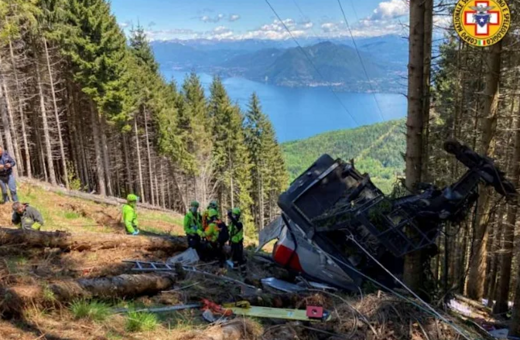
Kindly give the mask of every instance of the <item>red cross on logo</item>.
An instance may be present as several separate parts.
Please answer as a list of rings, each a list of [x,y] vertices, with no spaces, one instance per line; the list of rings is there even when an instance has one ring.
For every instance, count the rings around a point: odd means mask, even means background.
[[[470,26],[474,27],[475,36],[489,36],[489,25],[496,26],[500,25],[500,11],[488,11],[489,16],[488,23],[483,26],[477,25],[477,16],[476,18],[477,11],[466,10],[468,11],[464,11],[464,25]],[[475,4],[476,7],[489,7],[489,1],[476,1]]]

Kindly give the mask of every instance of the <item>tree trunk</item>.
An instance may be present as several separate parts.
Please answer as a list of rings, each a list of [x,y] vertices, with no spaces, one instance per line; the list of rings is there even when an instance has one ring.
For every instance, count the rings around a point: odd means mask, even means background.
[[[17,313],[21,313],[28,307],[39,306],[55,302],[65,303],[80,299],[104,298],[108,299],[119,298],[130,298],[147,294],[155,294],[172,287],[176,281],[176,276],[172,273],[157,273],[144,275],[134,274],[133,275],[127,274],[111,277],[84,279],[54,282],[47,285],[20,285],[3,289],[0,292],[1,301],[0,308],[3,312]],[[52,292],[54,302],[45,300],[46,292]]]
[[[90,110],[92,125],[92,133],[95,152],[95,161],[97,181],[97,193],[103,196],[106,196],[106,192],[105,175],[103,165],[103,161],[102,148],[100,145],[99,117],[97,113],[93,103],[90,101]]]
[[[507,312],[508,306],[510,288],[511,272],[514,245],[515,228],[518,205],[516,204],[510,204],[508,208],[506,220],[504,227],[504,242],[500,270],[500,276],[497,294],[497,300],[493,310],[494,313],[499,314]],[[520,114],[516,121],[514,151],[509,172],[515,186],[518,187],[520,174]]]
[[[423,70],[423,106],[422,110],[423,114],[423,136],[422,141],[423,147],[422,158],[423,160],[421,177],[423,181],[430,181],[429,178],[428,168],[429,164],[429,131],[430,109],[430,96],[431,74],[431,59],[432,45],[433,23],[433,0],[424,0],[424,30],[423,53],[424,57]]]
[[[130,153],[128,145],[128,138],[126,133],[122,133],[122,139],[125,169],[125,189],[127,194],[132,192],[133,184],[134,184],[134,180],[131,169],[130,162]]]
[[[30,153],[29,145],[27,135],[25,118],[22,99],[20,97],[17,102],[18,104],[18,108],[22,133],[22,137],[24,149],[24,156],[26,173],[28,177],[32,177],[32,173]],[[16,84],[16,89],[18,96],[21,96],[23,92],[20,86],[14,53],[11,39],[9,39],[9,45],[11,62]],[[20,158],[20,163],[22,163],[21,160]],[[22,170],[24,167],[21,167]]]
[[[495,134],[498,110],[499,92],[500,69],[501,63],[501,51],[502,41],[490,47],[488,59],[488,70],[486,76],[486,86],[485,93],[483,97],[483,105],[482,109],[483,117],[480,121],[480,128],[481,138],[478,149],[478,153],[486,155],[492,155],[493,149],[491,142]],[[489,188],[480,188],[480,195],[478,203],[478,215],[476,223],[475,236],[475,243],[473,247],[473,256],[468,281],[468,296],[475,300],[480,300],[484,294],[484,281],[485,283],[488,231],[487,227],[491,205],[491,192]]]
[[[182,251],[187,248],[187,242],[185,237],[171,237],[167,238],[123,235],[115,234],[91,234],[90,238],[88,233],[74,234],[59,231],[53,232],[3,228],[0,226],[0,244],[19,244],[25,247],[45,248],[45,247],[79,251],[93,251],[102,249],[125,248],[156,250]]]
[[[54,86],[54,81],[50,61],[48,49],[47,42],[45,38],[43,38],[47,68],[48,69],[51,92],[56,123],[56,127],[58,134],[58,139],[60,151],[62,169],[63,171],[63,179],[66,187],[69,188],[69,181],[67,167],[67,159],[65,153],[64,140],[63,142],[60,120]]]
[[[47,162],[47,166],[49,174],[50,181],[52,185],[57,185],[55,169],[54,168],[52,149],[51,143],[50,130],[48,123],[47,111],[46,111],[44,94],[43,92],[41,75],[38,61],[36,63],[37,83],[39,94],[42,124],[43,124],[43,135],[45,147],[45,151]]]
[[[262,230],[263,229],[265,225],[264,220],[264,194],[263,181],[262,174],[263,168],[260,161],[260,167],[258,170],[258,202],[259,210],[258,208],[259,219],[259,223],[258,230]]]
[[[500,267],[500,257],[499,252],[501,248],[501,243],[503,232],[503,208],[498,213],[499,219],[497,223],[495,234],[494,244],[493,249],[494,249],[492,265],[490,276],[489,291],[487,295],[488,301],[487,305],[490,309],[494,307],[494,301],[496,297],[497,282],[497,278],[498,270]]]
[[[154,189],[153,182],[153,178],[152,163],[150,146],[148,130],[148,112],[146,108],[144,108],[144,121],[145,131],[146,147],[147,151],[148,169],[149,173],[148,175],[148,179],[150,194],[151,204],[155,206]]]
[[[10,128],[12,123],[9,120],[9,116],[7,104],[8,100],[7,96],[8,96],[6,89],[6,85],[4,76],[0,71],[0,76],[1,80],[0,85],[0,107],[1,117],[4,129],[4,133],[7,145],[8,151],[14,152],[13,140]],[[12,169],[16,177],[17,171],[16,166]]]
[[[106,122],[104,117],[100,116],[99,119],[99,123],[101,139],[101,148],[103,159],[103,165],[104,173],[106,181],[107,188],[107,192],[109,196],[113,196],[113,192],[111,180],[111,170],[109,158],[109,143],[107,142],[106,129]]]
[[[17,134],[17,130],[15,126],[15,122],[13,113],[14,109],[13,109],[7,85],[4,77],[4,84],[3,82],[4,90],[4,94],[6,102],[7,107],[8,119],[10,123],[7,127],[10,131],[11,135],[13,138],[12,144],[13,146],[12,152],[15,158],[19,161],[21,160],[21,154],[19,149]],[[15,176],[18,176],[18,166],[12,169]],[[23,174],[23,161],[20,170]]]
[[[135,134],[136,146],[138,165],[138,170],[139,188],[140,192],[139,194],[142,198],[143,202],[145,202],[144,188],[143,183],[143,178],[141,161],[141,157],[139,141],[138,135],[137,118],[136,116],[134,119],[134,130]]]
[[[410,1],[410,30],[409,53],[408,78],[408,98],[407,129],[406,140],[407,138],[406,155],[406,187],[414,192],[416,186],[421,180],[422,161],[423,137],[422,139],[424,115],[423,113],[424,105],[423,97],[424,93],[424,52],[425,29],[424,25],[425,11],[425,1]],[[422,290],[425,279],[423,258],[421,250],[405,255],[404,282],[413,290],[418,293]]]
[[[165,194],[165,184],[166,184],[164,172],[164,163],[162,159],[161,158],[160,165],[161,180],[160,187],[161,206],[166,209]]]

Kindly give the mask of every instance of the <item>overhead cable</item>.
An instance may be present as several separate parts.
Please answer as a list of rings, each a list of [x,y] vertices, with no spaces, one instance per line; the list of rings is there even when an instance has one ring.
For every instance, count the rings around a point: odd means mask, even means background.
[[[302,47],[292,33],[285,23],[278,14],[269,1],[270,0],[265,0],[265,1],[277,18],[292,39],[296,44],[301,53],[303,54],[312,66],[318,75],[325,81],[325,79],[314,63],[310,57]],[[357,121],[344,104],[338,96],[336,92],[329,87],[326,87],[331,91],[342,107],[349,116],[356,124],[358,126],[360,126],[359,122]]]

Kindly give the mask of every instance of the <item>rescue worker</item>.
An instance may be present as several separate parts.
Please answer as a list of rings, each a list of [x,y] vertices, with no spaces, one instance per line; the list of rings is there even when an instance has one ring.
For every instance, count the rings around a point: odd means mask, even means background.
[[[198,210],[200,204],[196,201],[191,202],[189,211],[186,214],[184,218],[184,229],[186,233],[188,241],[188,246],[196,250],[198,254],[201,259],[203,256],[201,246],[201,237],[204,237],[204,231],[202,228],[202,217]]]
[[[122,219],[127,233],[133,235],[138,235],[139,233],[137,217],[136,206],[139,197],[134,194],[129,194],[127,197],[127,204],[123,205],[122,214]]]
[[[240,220],[241,214],[240,208],[236,207],[228,212],[228,216],[230,220],[229,229],[229,241],[231,248],[233,267],[234,269],[238,269],[244,276],[246,272],[243,243],[244,236],[243,235],[243,224]]]
[[[213,257],[218,259],[220,268],[223,268],[225,263],[225,255],[223,251],[223,247],[229,238],[228,227],[219,218],[217,209],[209,209],[208,214],[208,225],[204,232],[205,237],[207,242],[208,251]]]
[[[12,220],[13,225],[20,225],[20,229],[31,230],[40,230],[44,224],[44,220],[40,212],[36,209],[30,206],[26,203],[15,202],[12,207],[13,211]]]
[[[203,213],[202,220],[202,224],[204,231],[208,226],[209,212],[212,208],[213,209],[217,212],[217,217],[218,215],[218,203],[216,200],[212,200],[209,204],[206,211]]]
[[[9,188],[12,202],[18,202],[18,199],[16,189],[16,184],[14,176],[12,172],[13,167],[17,165],[15,161],[0,145],[0,185],[3,197],[3,203],[9,202],[9,196],[7,190]]]

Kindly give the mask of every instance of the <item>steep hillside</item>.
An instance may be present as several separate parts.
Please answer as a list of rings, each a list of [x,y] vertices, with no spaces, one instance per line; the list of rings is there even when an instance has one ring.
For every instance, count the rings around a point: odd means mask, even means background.
[[[334,157],[339,157],[346,160],[354,158],[356,167],[361,171],[369,173],[374,183],[386,192],[390,191],[397,175],[402,173],[404,169],[404,161],[402,155],[405,149],[404,120],[396,120],[352,129],[329,132],[312,137],[304,140],[289,142],[282,144],[287,167],[292,180],[314,162],[320,155],[327,153]]]

